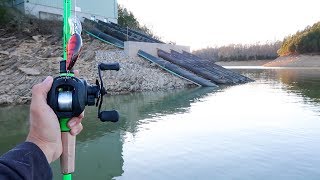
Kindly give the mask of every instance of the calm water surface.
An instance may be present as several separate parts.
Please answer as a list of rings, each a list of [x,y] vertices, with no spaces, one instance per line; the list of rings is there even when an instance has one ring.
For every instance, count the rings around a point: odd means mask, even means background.
[[[260,179],[298,179],[305,180],[320,179],[320,69],[265,69],[244,68],[236,70],[252,78],[257,81],[247,84],[217,89],[203,88],[164,92],[151,92],[109,97],[106,107],[118,109],[121,114],[121,122],[114,124],[99,122],[96,118],[96,112],[94,108],[87,108],[83,133],[77,137],[77,147],[75,179],[150,179],[154,180],[173,179]],[[0,153],[3,153],[25,138],[27,131],[28,106],[23,106],[0,108]],[[59,162],[52,164],[55,179],[60,179],[59,168]]]

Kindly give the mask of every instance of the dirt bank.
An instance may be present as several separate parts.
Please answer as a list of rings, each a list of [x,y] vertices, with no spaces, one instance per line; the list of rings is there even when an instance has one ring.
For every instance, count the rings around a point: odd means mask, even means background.
[[[48,75],[54,76],[58,74],[59,61],[61,60],[62,48],[60,38],[51,35],[41,36],[43,35],[31,36],[16,36],[3,32],[6,30],[0,29],[0,81],[1,85],[0,90],[0,104],[22,104],[30,102],[32,85],[42,81]],[[113,47],[105,44],[86,35],[83,35],[84,43],[82,53],[80,58],[77,62],[75,68],[80,71],[80,76],[92,83],[94,83],[97,76],[97,64],[100,62],[120,62],[121,70],[117,72],[110,72],[104,73],[104,80],[110,93],[122,93],[138,91],[163,90],[168,89],[181,88],[191,86],[190,82],[178,78],[164,71],[144,60],[140,58],[130,58],[126,56],[122,50]]]
[[[286,56],[280,57],[268,63],[264,64],[264,66],[269,67],[320,67],[320,55],[289,55],[291,56]]]

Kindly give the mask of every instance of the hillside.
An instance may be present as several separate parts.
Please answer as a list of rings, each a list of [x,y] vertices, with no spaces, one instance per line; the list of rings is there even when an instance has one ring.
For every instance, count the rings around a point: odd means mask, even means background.
[[[315,54],[320,53],[320,22],[316,22],[313,26],[309,26],[304,29],[305,30],[299,31],[295,34],[289,36],[284,39],[283,43],[277,53],[281,56],[296,54],[314,53]]]

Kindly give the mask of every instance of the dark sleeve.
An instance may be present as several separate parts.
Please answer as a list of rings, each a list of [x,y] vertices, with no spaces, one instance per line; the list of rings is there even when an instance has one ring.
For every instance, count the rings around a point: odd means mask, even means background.
[[[44,154],[40,148],[36,145],[30,142],[25,142],[20,144],[2,156],[0,158],[0,180],[19,180],[21,179],[26,180],[43,180],[52,179],[52,171],[46,158]]]

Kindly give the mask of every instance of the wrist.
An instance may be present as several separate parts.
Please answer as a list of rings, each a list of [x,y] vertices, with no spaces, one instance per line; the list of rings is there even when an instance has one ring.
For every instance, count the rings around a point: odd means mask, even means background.
[[[44,154],[49,164],[53,161],[53,153],[49,147],[48,149],[48,147],[45,142],[44,142],[38,138],[34,137],[30,135],[29,134],[26,140],[28,142],[30,142],[38,146]]]

